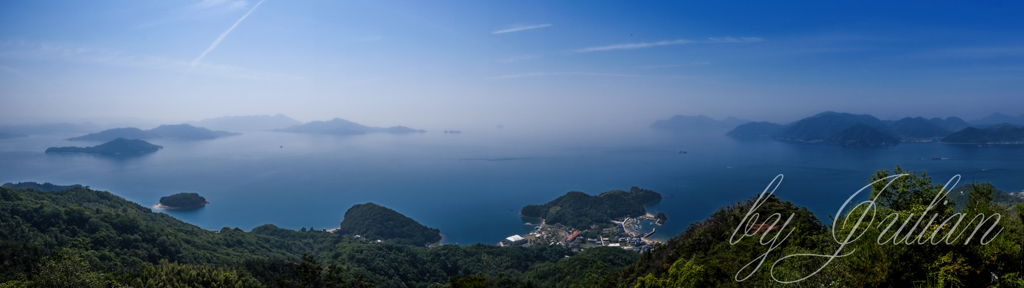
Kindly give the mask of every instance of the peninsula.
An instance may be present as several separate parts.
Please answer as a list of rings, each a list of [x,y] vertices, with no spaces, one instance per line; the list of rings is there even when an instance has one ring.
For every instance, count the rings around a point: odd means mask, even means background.
[[[351,236],[361,241],[385,241],[393,243],[415,245],[420,246],[439,242],[442,238],[438,229],[427,227],[414,220],[391,209],[372,203],[353,205],[344,215],[344,218],[336,232],[344,235]]]
[[[170,209],[174,210],[191,209],[196,209],[204,207],[208,203],[204,197],[200,196],[196,193],[179,193],[173,195],[162,197],[156,207],[158,209]]]

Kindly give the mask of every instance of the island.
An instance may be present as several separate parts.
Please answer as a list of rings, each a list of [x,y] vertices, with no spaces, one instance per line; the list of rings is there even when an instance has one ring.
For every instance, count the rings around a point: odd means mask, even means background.
[[[315,121],[282,129],[278,129],[274,131],[297,133],[318,134],[345,135],[361,135],[371,133],[406,134],[413,133],[422,133],[426,130],[408,128],[404,126],[395,126],[386,128],[365,126],[354,122],[338,118],[335,118],[329,121]]]
[[[178,125],[161,125],[155,128],[148,130],[143,130],[131,127],[110,129],[77,137],[70,138],[67,140],[76,141],[107,141],[118,138],[135,139],[143,139],[174,138],[184,140],[207,140],[230,136],[240,135],[240,133],[235,133],[224,131],[213,131],[208,129],[185,124]]]
[[[1019,128],[1010,124],[1004,124],[1002,125],[988,129],[969,127],[943,138],[940,142],[950,144],[978,144],[1001,145],[1019,145],[1024,144],[1024,128]]]
[[[920,117],[906,117],[896,121],[886,120],[880,120],[874,116],[863,114],[840,113],[828,111],[782,126],[769,136],[777,140],[790,142],[815,143],[852,147],[891,146],[903,142],[931,142],[951,134],[957,129],[961,129],[967,125],[962,119],[956,117],[927,119]],[[736,133],[743,132],[736,129]]]
[[[106,143],[91,147],[51,147],[45,150],[45,153],[80,153],[106,155],[123,155],[128,156],[135,155],[139,155],[156,152],[164,147],[149,143],[143,140],[133,139],[131,140],[122,138],[118,138]]]
[[[350,236],[361,241],[377,241],[424,246],[440,242],[441,236],[438,229],[425,226],[410,218],[391,209],[373,203],[357,204],[347,210],[341,223],[336,232],[345,235]]]
[[[162,197],[156,207],[158,209],[167,209],[176,210],[195,209],[204,207],[208,203],[205,198],[196,193],[178,193],[173,195]]]

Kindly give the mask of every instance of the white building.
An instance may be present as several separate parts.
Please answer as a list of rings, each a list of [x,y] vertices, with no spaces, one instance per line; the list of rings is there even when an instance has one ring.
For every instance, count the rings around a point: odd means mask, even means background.
[[[501,246],[515,246],[524,244],[528,241],[525,238],[519,235],[515,235],[508,237],[503,241],[498,244]]]

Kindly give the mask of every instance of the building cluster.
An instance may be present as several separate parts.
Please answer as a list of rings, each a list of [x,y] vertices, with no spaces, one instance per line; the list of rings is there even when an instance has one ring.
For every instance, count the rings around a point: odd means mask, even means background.
[[[524,235],[516,235],[510,236],[498,243],[501,247],[516,246],[528,247],[538,245],[559,245],[573,248],[577,252],[588,248],[601,247],[617,247],[642,253],[652,249],[656,242],[645,238],[655,231],[645,233],[640,231],[640,221],[650,219],[626,217],[618,221],[612,221],[615,225],[614,227],[601,229],[596,238],[591,238],[596,233],[586,233],[589,237],[584,236],[587,231],[561,225],[557,223],[553,225],[543,224],[536,225],[532,231]]]

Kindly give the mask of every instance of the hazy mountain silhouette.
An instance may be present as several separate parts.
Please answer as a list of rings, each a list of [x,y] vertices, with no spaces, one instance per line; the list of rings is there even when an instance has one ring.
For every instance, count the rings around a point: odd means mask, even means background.
[[[293,119],[287,116],[280,114],[271,116],[267,115],[233,116],[227,116],[208,119],[189,123],[198,126],[216,130],[233,131],[260,131],[281,129],[302,124],[302,122]]]
[[[16,133],[0,132],[0,139],[7,139],[23,137],[29,136],[25,134]]]
[[[676,115],[668,119],[654,121],[649,127],[651,128],[676,132],[702,131],[705,130],[726,130],[734,128],[737,126],[752,121],[739,119],[733,117],[729,117],[723,120],[716,120],[703,115],[694,116]]]
[[[20,125],[0,125],[0,133],[4,133],[16,135],[28,135],[51,134],[64,134],[85,133],[97,130],[96,125],[89,123],[80,124],[62,123],[52,123],[50,124]]]
[[[945,119],[937,118],[933,118],[928,120],[937,126],[941,127],[951,132],[959,131],[970,126],[967,122],[960,118],[956,117],[948,117]]]
[[[1007,123],[1015,125],[1024,125],[1024,115],[1016,116],[1016,117],[1003,114],[999,113],[993,113],[993,114],[984,118],[976,120],[969,122],[973,125],[984,126],[997,126],[1002,124]]]
[[[387,133],[396,134],[419,133],[426,132],[423,130],[418,130],[402,126],[397,126],[385,128],[374,127],[370,127],[339,118],[335,118],[329,121],[315,121],[282,129],[276,131],[299,133],[321,134],[344,135],[360,135],[370,133]]]
[[[136,139],[175,138],[185,140],[206,140],[235,135],[239,135],[239,133],[235,133],[223,131],[214,131],[200,127],[196,127],[186,124],[180,124],[176,125],[162,125],[156,128],[148,130],[143,130],[131,127],[110,129],[99,132],[71,138],[67,139],[73,141],[109,141],[117,138]]]
[[[725,135],[737,138],[757,138],[770,137],[778,132],[784,125],[767,122],[750,122],[748,123],[739,125]]]

